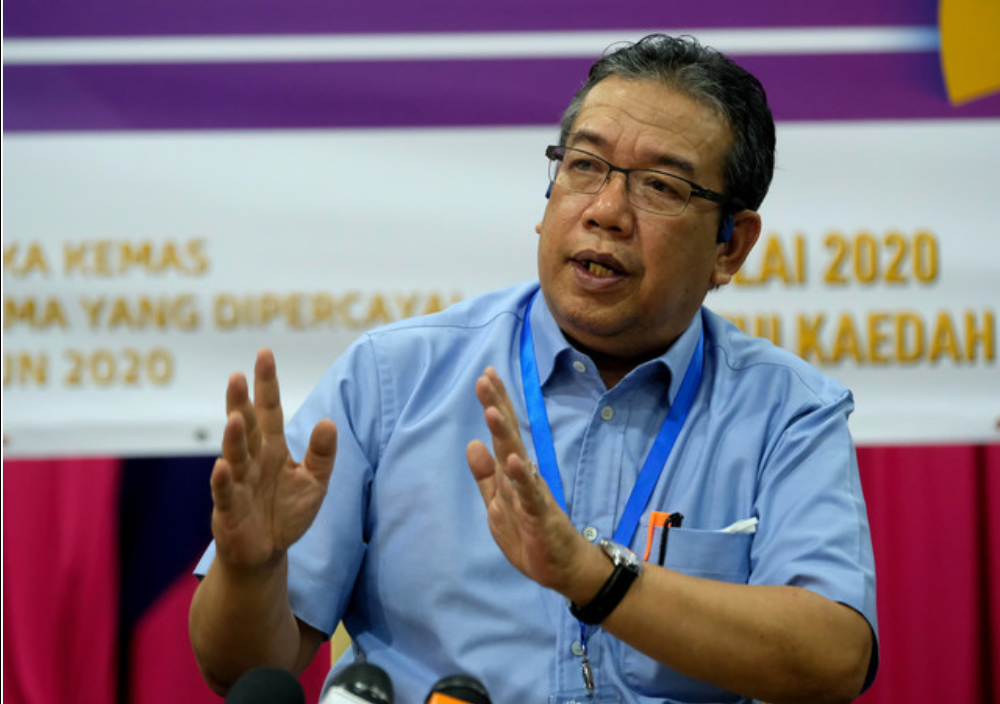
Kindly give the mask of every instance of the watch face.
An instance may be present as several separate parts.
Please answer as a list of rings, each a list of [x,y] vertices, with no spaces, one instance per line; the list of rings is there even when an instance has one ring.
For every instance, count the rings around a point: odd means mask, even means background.
[[[636,555],[629,549],[617,543],[604,539],[599,542],[599,545],[612,560],[615,565],[620,565],[632,571],[640,572],[642,567],[642,563]]]

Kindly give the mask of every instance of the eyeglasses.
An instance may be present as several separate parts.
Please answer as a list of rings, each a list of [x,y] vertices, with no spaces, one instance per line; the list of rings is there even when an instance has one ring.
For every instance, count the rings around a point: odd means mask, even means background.
[[[586,194],[597,194],[607,184],[614,172],[621,172],[626,178],[629,201],[636,208],[653,213],[670,216],[681,215],[693,196],[726,205],[730,199],[722,194],[707,189],[679,176],[662,171],[647,169],[628,169],[617,167],[600,157],[580,149],[558,146],[547,146],[545,153],[549,160],[549,176],[551,183],[572,192]]]

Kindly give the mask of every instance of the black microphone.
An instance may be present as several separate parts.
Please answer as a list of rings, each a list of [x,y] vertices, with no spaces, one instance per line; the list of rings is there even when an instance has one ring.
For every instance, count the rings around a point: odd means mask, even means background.
[[[473,677],[461,674],[444,677],[435,684],[426,699],[424,704],[492,704],[484,684]]]
[[[225,698],[226,704],[305,704],[305,693],[297,678],[286,670],[274,667],[258,667],[245,672],[234,684]]]
[[[334,677],[331,687],[321,700],[321,704],[393,704],[394,692],[392,683],[388,675],[382,668],[368,662],[357,662],[349,665]]]

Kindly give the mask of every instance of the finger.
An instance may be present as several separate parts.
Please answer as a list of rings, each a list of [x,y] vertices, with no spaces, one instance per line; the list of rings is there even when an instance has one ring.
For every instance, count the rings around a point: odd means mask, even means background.
[[[492,406],[484,412],[484,418],[491,434],[493,447],[493,454],[497,458],[501,473],[506,474],[506,458],[512,454],[516,454],[527,462],[527,453],[521,441],[519,430],[515,423],[511,423],[496,406]]]
[[[499,376],[492,367],[488,367],[477,381],[476,388],[477,397],[484,409],[484,418],[491,435],[493,450],[491,470],[487,470],[484,459],[482,472],[490,471],[494,475],[491,490],[491,500],[498,499],[508,510],[515,509],[519,499],[508,472],[507,459],[512,454],[525,459],[527,454],[522,442],[516,413]]]
[[[254,407],[264,440],[280,439],[283,444],[283,436],[284,424],[280,398],[280,393],[274,357],[270,350],[263,349],[258,352],[255,368],[254,385]]]
[[[493,439],[494,455],[498,458],[504,458],[513,451],[526,458],[526,451],[521,440],[518,419],[498,377],[489,367],[477,381],[476,388],[477,396],[484,408],[484,416]]]
[[[494,368],[488,366],[477,381],[477,396],[484,410],[490,406],[495,407],[508,422],[516,423],[516,414],[506,392],[505,386]]]
[[[242,373],[236,372],[229,377],[226,395],[226,408],[227,416],[233,412],[238,410],[244,405],[249,403],[249,393],[246,378]]]
[[[543,513],[547,506],[545,499],[547,488],[541,478],[537,466],[534,462],[526,461],[518,455],[513,453],[507,457],[506,468],[513,494],[517,497],[517,501],[526,514],[537,517]]]
[[[521,502],[516,479],[512,474],[512,469],[510,461],[513,457],[522,460],[517,452],[504,452],[499,449],[494,449],[496,459],[494,463],[495,470],[495,497],[505,506],[508,511],[517,511]],[[494,439],[495,448],[503,446],[504,442]],[[496,411],[491,408],[487,415],[493,415]]]
[[[230,376],[226,394],[226,403],[227,417],[234,412],[240,413],[243,417],[246,430],[248,447],[251,455],[257,455],[259,451],[261,442],[261,435],[255,412],[250,399],[246,377],[238,372]]]
[[[467,460],[475,478],[488,513],[491,530],[507,523],[516,515],[518,498],[512,482],[504,471],[504,463],[495,459],[482,441],[476,440],[469,443],[466,450]]]
[[[246,427],[243,416],[238,412],[234,412],[229,415],[224,431],[222,446],[222,457],[228,465],[231,471],[232,481],[238,482],[246,479],[251,463],[251,458],[247,443]]]
[[[498,406],[502,409],[503,415],[507,418],[517,427],[517,415],[504,384],[498,373],[493,367],[488,367],[484,373],[489,379],[498,402]]]
[[[484,500],[488,504],[496,493],[496,463],[492,455],[481,440],[473,440],[467,445],[466,452],[467,462]]]
[[[225,459],[220,457],[216,461],[210,477],[210,487],[214,506],[219,510],[224,511],[228,511],[232,507],[233,497],[232,476],[231,469]]]
[[[326,486],[329,480],[333,467],[336,453],[337,441],[337,432],[335,424],[330,419],[322,419],[313,429],[305,456],[302,463],[305,468],[319,481]]]

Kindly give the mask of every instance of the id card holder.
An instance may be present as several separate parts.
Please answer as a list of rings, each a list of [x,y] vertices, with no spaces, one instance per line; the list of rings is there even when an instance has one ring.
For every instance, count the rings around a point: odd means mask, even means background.
[[[556,692],[550,695],[548,704],[619,704],[623,701],[620,693],[615,687],[608,685],[596,686],[593,691],[586,688]]]

